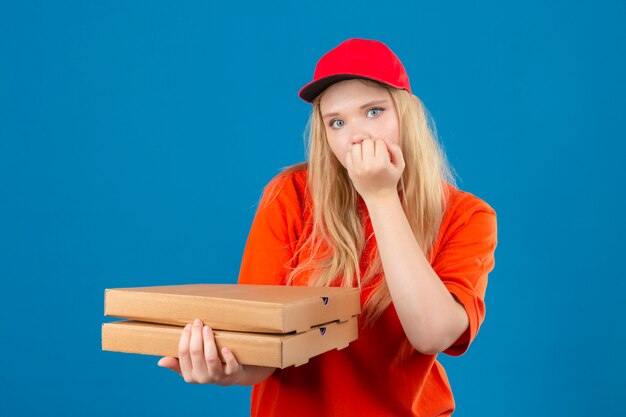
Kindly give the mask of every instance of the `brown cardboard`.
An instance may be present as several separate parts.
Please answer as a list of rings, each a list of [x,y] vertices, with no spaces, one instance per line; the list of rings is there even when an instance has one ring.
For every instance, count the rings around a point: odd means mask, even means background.
[[[308,362],[310,358],[331,350],[346,348],[351,341],[357,340],[358,330],[358,321],[356,316],[345,322],[334,322],[323,326],[312,328],[305,332],[282,335],[274,334],[251,333],[216,330],[214,332],[218,352],[224,347],[229,347],[240,364],[244,364],[283,368],[293,365],[298,366]],[[174,357],[178,357],[178,344],[183,327],[125,320],[102,324],[102,350]]]
[[[304,332],[312,327],[333,321],[346,321],[360,313],[360,297],[359,290],[355,288],[265,285],[210,284],[191,284],[185,285],[106,289],[105,294],[105,315],[141,321],[182,326],[198,318],[213,329],[273,333]]]

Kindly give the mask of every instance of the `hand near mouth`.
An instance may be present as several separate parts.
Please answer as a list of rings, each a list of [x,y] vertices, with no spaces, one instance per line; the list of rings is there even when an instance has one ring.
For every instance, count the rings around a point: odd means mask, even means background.
[[[355,188],[366,203],[370,200],[397,194],[397,185],[404,169],[405,164],[400,146],[391,142],[386,138],[384,139],[366,139],[359,143],[353,144],[346,156],[346,168]]]

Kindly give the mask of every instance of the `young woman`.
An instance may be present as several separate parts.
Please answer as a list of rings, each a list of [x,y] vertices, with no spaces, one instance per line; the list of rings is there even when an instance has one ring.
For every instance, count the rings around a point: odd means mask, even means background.
[[[339,286],[360,287],[362,310],[358,339],[347,348],[319,355],[303,366],[278,369],[240,365],[226,347],[218,355],[211,330],[198,321],[186,327],[179,344],[180,359],[162,358],[159,364],[179,372],[189,383],[255,384],[252,394],[252,416],[443,416],[452,414],[455,405],[446,374],[436,358],[437,354],[462,355],[474,339],[485,315],[484,298],[488,273],[493,269],[497,235],[495,212],[485,201],[456,188],[444,155],[433,134],[421,101],[411,91],[409,80],[401,61],[385,44],[372,40],[348,39],[322,57],[317,64],[313,80],[300,91],[300,97],[313,105],[310,122],[308,162],[285,169],[266,186],[247,241],[238,283],[253,284]]]

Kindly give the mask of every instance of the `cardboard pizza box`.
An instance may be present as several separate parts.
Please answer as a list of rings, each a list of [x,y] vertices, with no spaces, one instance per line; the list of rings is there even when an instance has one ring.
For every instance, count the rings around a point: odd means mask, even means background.
[[[213,329],[269,333],[305,332],[315,326],[334,321],[346,322],[360,313],[360,294],[358,288],[265,285],[209,284],[192,284],[184,285],[105,289],[105,316],[111,316],[139,321],[182,326],[198,318]]]
[[[219,330],[214,330],[216,345],[220,353],[222,347],[229,347],[240,364],[244,364],[283,368],[294,365],[298,366],[306,363],[313,357],[334,349],[341,349],[347,347],[349,343],[357,339],[358,333],[358,320],[356,316],[344,322],[334,322],[312,328],[302,333],[280,334],[251,333]],[[183,327],[143,322],[124,320],[102,324],[102,349],[108,351],[178,357],[178,346]]]

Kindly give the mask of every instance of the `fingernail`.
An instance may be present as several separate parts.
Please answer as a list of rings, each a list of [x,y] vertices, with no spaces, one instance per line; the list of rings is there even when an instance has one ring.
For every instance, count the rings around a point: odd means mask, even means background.
[[[204,327],[203,329],[204,333],[208,334],[209,332],[209,328],[208,326],[204,326]]]
[[[189,323],[187,324],[186,325],[184,329],[186,330],[189,330],[191,328],[191,324]]]
[[[196,326],[200,325],[201,324],[201,320],[199,319],[195,319],[193,324]]]

